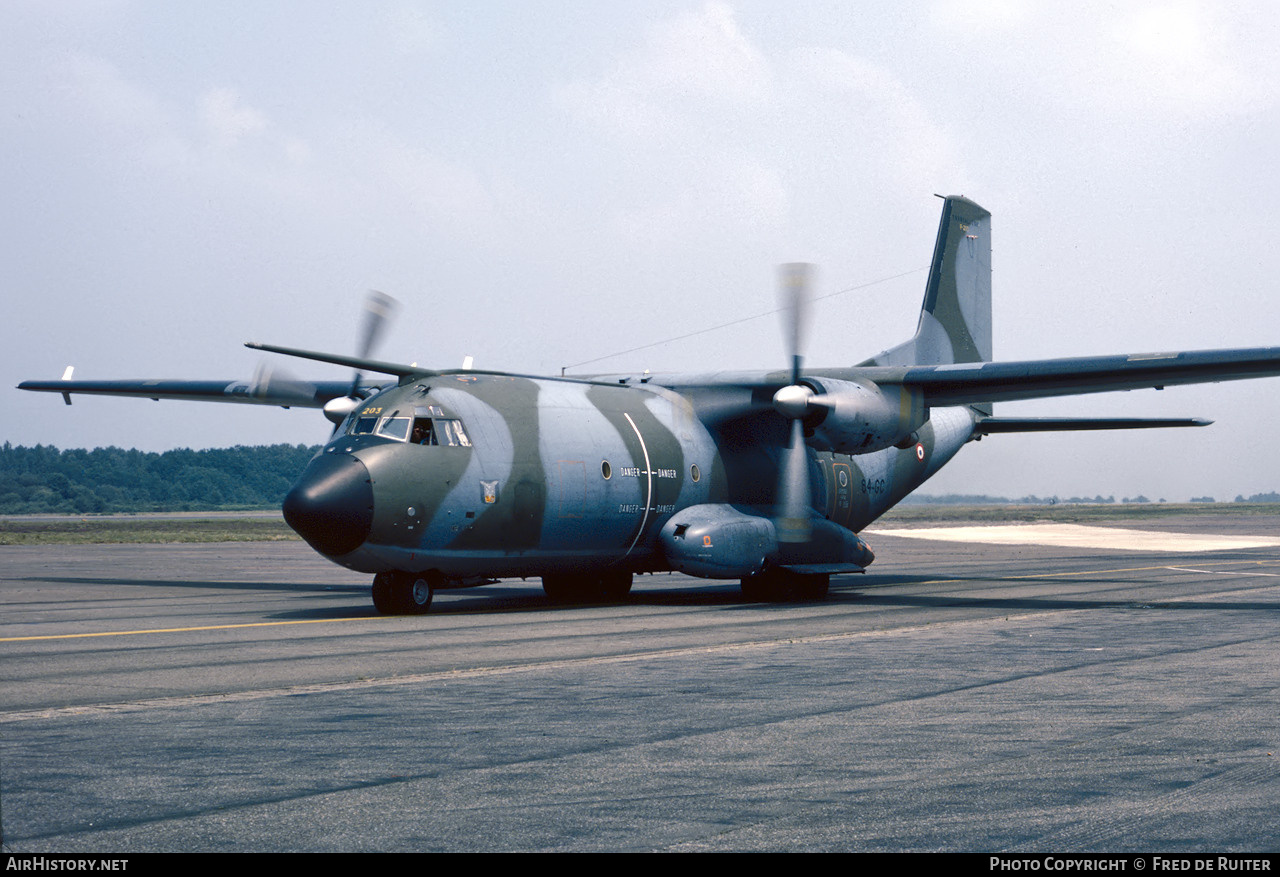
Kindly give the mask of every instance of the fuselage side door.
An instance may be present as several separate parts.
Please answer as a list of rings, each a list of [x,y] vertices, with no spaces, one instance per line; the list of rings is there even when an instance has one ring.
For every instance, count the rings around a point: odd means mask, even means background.
[[[841,525],[846,526],[851,522],[853,508],[852,497],[853,474],[852,469],[849,463],[842,461],[837,457],[832,460],[828,515],[830,519]]]

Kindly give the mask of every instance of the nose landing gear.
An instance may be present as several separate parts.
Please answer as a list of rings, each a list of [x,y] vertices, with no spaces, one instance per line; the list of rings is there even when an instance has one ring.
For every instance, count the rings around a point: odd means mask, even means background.
[[[375,576],[372,589],[373,603],[380,614],[414,615],[428,612],[436,589],[443,581],[441,574],[433,571],[418,574],[395,571],[379,573]]]

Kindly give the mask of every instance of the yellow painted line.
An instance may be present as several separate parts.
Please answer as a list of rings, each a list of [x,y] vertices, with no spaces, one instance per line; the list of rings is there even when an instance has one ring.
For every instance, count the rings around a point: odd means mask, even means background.
[[[1280,574],[1276,573],[1250,572],[1240,572],[1207,570],[1179,567],[1167,567],[1173,571],[1200,573],[1211,573],[1221,575],[1244,575],[1270,577],[1280,577]]]
[[[59,634],[0,638],[0,643],[49,640],[119,636],[223,630],[308,624],[334,623],[351,621],[370,620],[377,617],[364,616],[345,618],[304,620],[199,626],[161,629],[151,629],[70,634]]]
[[[321,624],[379,620],[413,616],[361,616],[340,618],[198,626],[173,628],[44,635],[0,638],[0,643],[51,640],[209,631],[311,624]],[[1009,581],[1045,578],[1057,578],[1164,570],[1194,572],[1199,571],[1161,565],[1114,569],[1107,568],[1010,576],[991,575],[990,581]],[[897,585],[931,585],[965,583],[973,583],[973,578],[956,578],[893,583]],[[1203,567],[1216,566],[1262,565],[1271,561],[1251,560],[1223,561],[1198,564]]]

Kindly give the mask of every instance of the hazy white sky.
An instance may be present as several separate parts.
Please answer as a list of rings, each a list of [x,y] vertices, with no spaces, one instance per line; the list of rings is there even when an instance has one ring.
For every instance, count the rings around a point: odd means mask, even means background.
[[[378,353],[384,358],[452,368],[472,353],[479,367],[538,373],[774,308],[774,264],[805,259],[820,264],[819,295],[912,272],[820,303],[809,363],[845,366],[903,339],[914,327],[940,207],[932,193],[964,193],[993,211],[996,357],[1019,358],[1280,344],[1276,155],[1280,155],[1280,8],[1273,4],[708,2],[242,3],[10,0],[0,8],[0,225],[3,283],[0,355],[6,387],[76,366],[76,378],[248,378],[262,357],[240,346],[246,339],[351,352],[363,291],[377,287],[401,299],[401,316]],[[925,491],[1226,497],[1280,488],[1280,379],[1004,405],[1001,414],[1200,415],[1218,421],[1206,430],[1078,436],[999,436],[969,447]],[[170,447],[322,441],[329,428],[318,412],[125,400],[62,400],[5,389],[2,439],[25,445]],[[771,317],[581,368],[657,370],[782,367],[781,333]],[[301,376],[343,378],[344,369],[297,362]]]

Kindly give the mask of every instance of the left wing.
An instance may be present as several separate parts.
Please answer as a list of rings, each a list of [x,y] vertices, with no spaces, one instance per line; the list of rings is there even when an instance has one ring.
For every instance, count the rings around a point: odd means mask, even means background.
[[[250,381],[133,380],[89,381],[71,380],[73,370],[69,365],[59,381],[26,381],[17,386],[24,390],[60,393],[67,405],[71,405],[71,394],[96,395],[233,403],[325,409],[326,415],[337,422],[357,404],[385,387],[385,382],[367,382],[362,379],[361,369],[403,377],[409,375],[430,375],[436,372],[367,358],[397,305],[392,297],[371,289],[366,301],[358,356],[344,356],[250,342],[246,347],[321,361],[353,366],[357,372],[352,380],[315,382],[299,380],[281,369],[264,364]],[[330,401],[349,397],[350,405],[325,408]]]
[[[363,382],[358,370],[355,381],[330,381],[314,382],[297,379],[281,369],[262,366],[250,381],[139,380],[72,381],[72,368],[68,367],[60,381],[26,381],[17,386],[21,390],[62,393],[65,403],[71,405],[70,393],[143,398],[267,405],[280,407],[324,408],[330,400],[351,396],[366,398],[385,387],[385,382]],[[324,353],[250,342],[245,347],[338,364],[400,377],[413,374],[433,375],[437,372],[365,358]]]
[[[21,390],[61,393],[66,403],[71,405],[70,394],[77,394],[149,398],[157,401],[164,399],[268,405],[281,407],[322,408],[332,399],[347,396],[352,389],[350,381],[305,382],[289,379],[264,382],[250,381],[126,380],[91,381],[64,380],[48,381],[25,381],[17,386]]]

